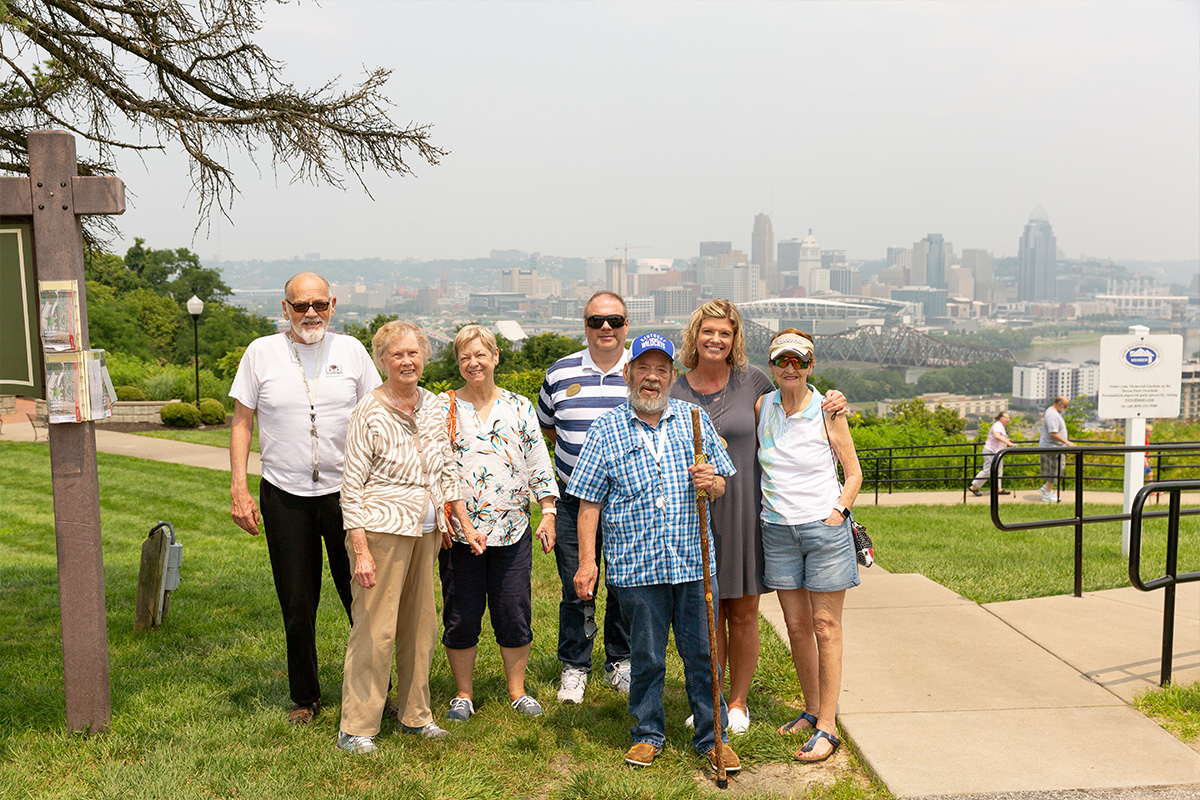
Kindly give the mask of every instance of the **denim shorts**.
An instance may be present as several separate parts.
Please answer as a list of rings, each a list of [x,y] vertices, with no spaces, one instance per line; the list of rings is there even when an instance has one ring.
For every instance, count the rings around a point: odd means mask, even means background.
[[[828,525],[822,520],[795,525],[762,522],[762,540],[765,564],[764,571],[764,584],[770,588],[780,590],[804,589],[820,593],[842,591],[859,585],[860,581],[849,519],[835,526]]]

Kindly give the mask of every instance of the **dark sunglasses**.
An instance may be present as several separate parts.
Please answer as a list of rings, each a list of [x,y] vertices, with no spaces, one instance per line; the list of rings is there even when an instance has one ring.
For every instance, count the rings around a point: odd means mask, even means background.
[[[595,602],[584,602],[583,607],[584,620],[583,629],[584,636],[589,640],[593,639],[596,635],[598,631],[598,627],[595,621]]]
[[[306,314],[310,307],[319,313],[325,312],[330,306],[330,301],[318,301],[311,303],[305,302],[295,303],[285,300],[293,309],[296,313]]]
[[[772,360],[772,364],[776,367],[782,369],[790,366],[797,369],[807,369],[812,363],[811,359],[804,360],[796,356],[788,355],[781,355]]]
[[[591,315],[586,318],[587,327],[598,330],[602,328],[606,322],[614,331],[624,327],[627,319],[622,315]]]

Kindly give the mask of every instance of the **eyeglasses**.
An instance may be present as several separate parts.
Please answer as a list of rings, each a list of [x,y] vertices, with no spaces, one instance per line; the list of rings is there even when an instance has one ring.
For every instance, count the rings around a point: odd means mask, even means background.
[[[292,303],[291,301],[284,299],[293,309],[296,313],[305,314],[311,308],[320,313],[325,312],[330,306],[330,301],[324,301]]]
[[[598,330],[602,328],[606,322],[613,330],[623,328],[626,324],[626,317],[622,315],[591,315],[586,318],[586,324],[589,328]]]
[[[796,356],[788,355],[782,355],[772,359],[771,363],[776,367],[782,369],[790,366],[796,369],[807,369],[812,363],[811,359],[804,360]]]
[[[598,631],[598,627],[595,621],[595,602],[585,602],[583,606],[584,621],[583,628],[583,633],[588,640],[594,639]]]

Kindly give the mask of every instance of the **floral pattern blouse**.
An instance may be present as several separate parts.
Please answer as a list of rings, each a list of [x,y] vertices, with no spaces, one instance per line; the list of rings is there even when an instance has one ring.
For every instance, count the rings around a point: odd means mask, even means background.
[[[484,420],[470,402],[459,399],[455,401],[456,433],[451,445],[458,467],[461,493],[473,524],[478,531],[486,533],[488,546],[507,546],[519,541],[529,527],[529,500],[559,495],[549,454],[530,400],[502,388]],[[446,393],[437,396],[446,414],[450,413],[450,396]],[[467,541],[456,525],[453,538],[461,542]]]

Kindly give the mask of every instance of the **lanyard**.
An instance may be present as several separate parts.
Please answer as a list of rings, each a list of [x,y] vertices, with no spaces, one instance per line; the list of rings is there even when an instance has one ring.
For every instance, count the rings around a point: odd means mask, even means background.
[[[322,337],[317,353],[317,359],[315,369],[315,374],[311,387],[308,379],[304,365],[300,358],[300,354],[294,339],[288,338],[299,367],[307,398],[310,405],[310,421],[311,425],[310,434],[312,442],[312,482],[317,484],[319,477],[318,435],[315,423],[315,399],[323,365],[323,355],[326,338]]]
[[[662,460],[665,450],[667,438],[666,425],[665,420],[660,420],[657,432],[657,442],[648,434],[644,426],[638,426],[637,431],[646,448],[656,463],[658,480],[657,495],[654,502],[657,508],[664,509],[666,504],[665,499],[665,490],[662,473]]]
[[[661,462],[665,449],[667,437],[666,426],[661,420],[657,432],[657,441],[651,438],[643,426],[637,428],[638,433],[646,447],[656,463],[661,467]]]

